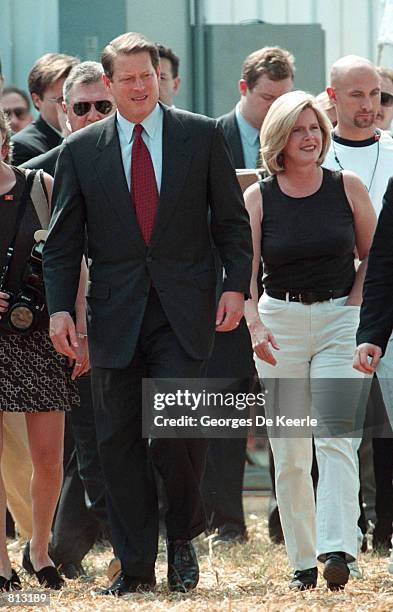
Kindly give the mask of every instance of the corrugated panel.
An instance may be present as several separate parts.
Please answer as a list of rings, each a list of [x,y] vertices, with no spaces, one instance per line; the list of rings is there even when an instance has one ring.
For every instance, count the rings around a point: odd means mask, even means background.
[[[205,13],[207,23],[238,23],[240,19],[261,19],[266,22],[275,23],[320,23],[326,33],[326,75],[328,75],[331,64],[342,55],[351,54],[359,54],[375,62],[377,57],[377,40],[379,27],[384,5],[384,0],[273,0],[209,0],[205,0]],[[390,49],[386,49],[383,57],[389,58],[384,62],[389,64],[393,54]]]

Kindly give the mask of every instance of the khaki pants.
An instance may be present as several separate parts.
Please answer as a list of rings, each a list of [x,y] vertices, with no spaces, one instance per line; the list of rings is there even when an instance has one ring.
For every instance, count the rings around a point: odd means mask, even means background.
[[[7,505],[13,517],[16,524],[17,530],[23,538],[30,539],[32,534],[32,514],[30,490],[30,484],[32,472],[32,466],[26,426],[25,415],[21,413],[11,413],[3,412],[4,440],[1,467],[7,498]]]

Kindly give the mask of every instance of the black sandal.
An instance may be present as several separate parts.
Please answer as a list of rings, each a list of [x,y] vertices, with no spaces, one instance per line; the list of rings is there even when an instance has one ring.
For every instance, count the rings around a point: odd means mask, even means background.
[[[7,579],[6,577],[0,576],[0,592],[7,592],[15,590],[21,590],[22,587],[20,579],[16,571],[12,569],[11,577]]]
[[[23,553],[22,564],[23,568],[31,575],[35,575],[39,582],[39,584],[47,588],[58,590],[62,588],[65,583],[64,579],[60,575],[57,569],[53,566],[48,566],[44,567],[37,571],[35,571],[30,558],[30,542],[28,541],[26,545]]]

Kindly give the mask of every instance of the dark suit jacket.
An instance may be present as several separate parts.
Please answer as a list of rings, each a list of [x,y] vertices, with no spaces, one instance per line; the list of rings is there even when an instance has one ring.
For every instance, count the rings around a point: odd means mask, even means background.
[[[377,227],[369,256],[367,272],[363,292],[363,301],[360,313],[360,322],[357,334],[357,345],[366,342],[380,346],[384,354],[393,326],[393,178],[390,177],[383,201],[383,207],[379,216]]]
[[[216,278],[208,217],[211,210],[210,229],[227,274],[223,290],[249,293],[252,251],[249,221],[222,131],[217,121],[182,111],[163,107],[163,163],[159,208],[150,246],[146,247],[141,234],[124,173],[115,116],[105,119],[70,136],[60,154],[55,177],[51,229],[45,246],[44,265],[47,300],[50,313],[61,311],[72,311],[77,293],[80,262],[83,251],[85,222],[88,234],[88,254],[91,259],[88,299],[89,344],[92,364],[99,367],[124,368],[130,363],[136,346],[151,284],[155,287],[169,322],[180,343],[188,354],[197,359],[206,359],[211,351],[215,325],[215,296]]]
[[[49,124],[44,121],[40,115],[35,121],[19,132],[11,137],[14,145],[12,163],[17,166],[22,164],[30,159],[46,152],[61,144],[62,138]]]
[[[223,128],[226,138],[230,147],[235,168],[241,169],[246,167],[240,133],[236,117],[235,108],[227,114],[221,116],[218,120]]]
[[[57,160],[62,147],[62,144],[42,154],[32,158],[28,161],[20,165],[22,168],[33,169],[42,169],[46,172],[51,176],[54,176]]]

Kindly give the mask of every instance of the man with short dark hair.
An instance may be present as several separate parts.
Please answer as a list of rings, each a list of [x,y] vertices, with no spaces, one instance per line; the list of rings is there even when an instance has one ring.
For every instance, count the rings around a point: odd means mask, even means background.
[[[276,47],[265,47],[250,54],[244,61],[239,86],[241,97],[235,108],[229,113],[219,118],[229,145],[236,168],[256,168],[260,149],[259,135],[260,129],[270,106],[276,98],[292,89],[295,70],[293,56],[286,50]],[[246,438],[231,439],[219,438],[210,441],[202,490],[208,519],[209,530],[216,531],[212,541],[213,546],[233,544],[246,541],[247,536],[242,499],[242,493],[246,455]],[[208,377],[233,379],[238,393],[248,393],[252,390],[256,375],[249,332],[243,319],[238,328],[227,334],[216,334],[213,352],[208,365]],[[278,542],[282,536],[277,506],[273,495],[269,510],[269,534]]]
[[[10,122],[12,132],[17,133],[27,126],[32,122],[32,116],[30,112],[30,101],[28,96],[25,91],[13,86],[4,87],[2,94],[0,96],[0,102]]]
[[[180,85],[179,69],[180,59],[174,52],[172,49],[161,44],[157,44],[160,60],[160,72],[159,95],[159,100],[168,106],[173,106],[173,98],[178,92]]]
[[[88,328],[93,394],[99,451],[106,487],[108,511],[115,553],[121,562],[121,573],[105,594],[120,596],[137,590],[154,588],[158,533],[158,515],[156,490],[148,459],[150,454],[163,479],[169,503],[166,516],[169,590],[183,593],[196,587],[200,575],[191,540],[205,530],[205,519],[199,489],[204,466],[206,442],[200,439],[153,439],[149,448],[147,440],[142,438],[142,378],[203,378],[215,330],[226,332],[238,326],[243,315],[244,295],[249,293],[252,251],[250,228],[240,190],[220,125],[215,120],[159,105],[159,59],[157,47],[140,34],[126,33],[111,41],[101,54],[106,86],[113,95],[118,109],[117,115],[70,136],[60,154],[54,185],[54,209],[44,256],[44,273],[48,306],[51,316],[50,335],[57,350],[75,360],[78,341],[71,315],[84,245],[84,230],[86,225],[89,257],[91,261],[88,294]],[[226,273],[223,291],[216,310],[216,276],[211,236],[217,245]]]
[[[276,47],[265,47],[251,53],[244,61],[239,82],[240,100],[233,110],[219,118],[230,146],[236,168],[256,168],[259,154],[259,133],[265,117],[272,103],[283,94],[288,92],[292,89],[295,71],[294,58],[287,50]]]
[[[31,70],[28,77],[28,85],[33,104],[40,114],[36,120],[11,138],[14,144],[13,157],[13,165],[20,165],[32,158],[45,152],[59,145],[62,140],[61,127],[58,114],[61,109],[63,83],[74,66],[79,63],[79,59],[68,55],[56,53],[47,53],[36,61]]]

